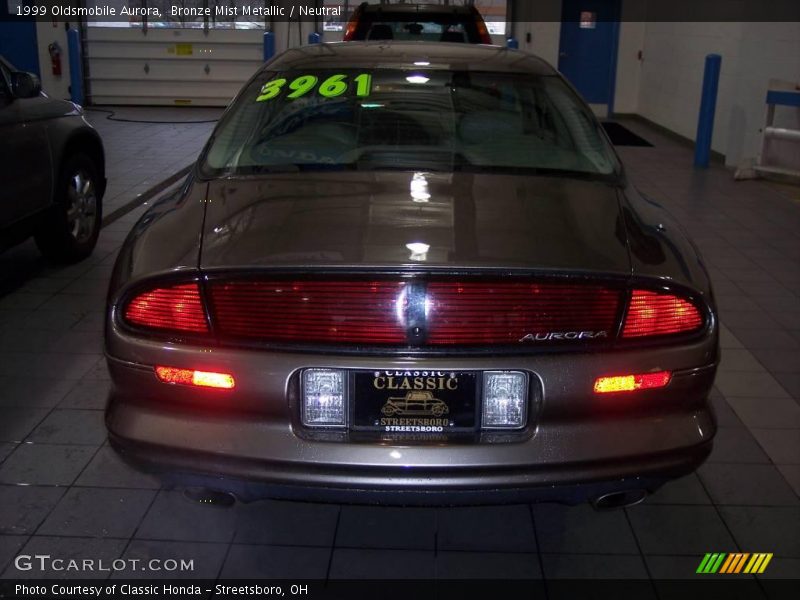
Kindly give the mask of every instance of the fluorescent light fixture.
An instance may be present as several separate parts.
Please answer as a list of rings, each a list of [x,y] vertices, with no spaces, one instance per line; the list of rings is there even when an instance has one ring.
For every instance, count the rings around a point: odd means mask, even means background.
[[[424,84],[430,81],[430,78],[420,74],[411,75],[406,77],[406,81],[412,84]]]

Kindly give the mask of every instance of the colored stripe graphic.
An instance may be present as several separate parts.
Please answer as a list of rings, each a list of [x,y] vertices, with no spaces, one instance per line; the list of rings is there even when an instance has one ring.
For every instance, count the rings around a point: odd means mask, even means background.
[[[701,563],[696,572],[696,573],[709,574],[716,574],[727,554],[725,553],[707,553]]]
[[[702,574],[763,574],[767,566],[773,557],[773,553],[706,553],[695,573]]]

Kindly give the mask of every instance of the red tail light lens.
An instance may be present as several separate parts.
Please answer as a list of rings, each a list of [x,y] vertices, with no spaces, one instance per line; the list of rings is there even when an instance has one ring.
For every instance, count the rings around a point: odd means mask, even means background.
[[[239,281],[235,282],[212,283],[210,289],[218,333],[223,337],[254,338],[267,342],[393,344],[406,344],[406,333],[403,321],[406,304],[405,284],[401,282],[382,281]]]
[[[669,382],[671,378],[671,372],[667,371],[661,371],[661,372],[642,374],[601,377],[596,380],[594,386],[594,392],[599,394],[606,393],[613,393],[634,391],[644,389],[651,389],[665,387]]]
[[[357,28],[359,11],[360,10],[356,9],[346,25],[345,31],[343,37],[343,41],[352,41]]]
[[[556,283],[510,282],[433,282],[428,285],[429,312],[428,317],[428,343],[434,345],[475,345],[532,343],[538,345],[561,341],[608,341],[616,329],[621,295],[619,291],[595,285],[568,285]]]
[[[159,380],[165,383],[188,385],[221,389],[231,389],[235,387],[235,382],[232,375],[225,373],[210,372],[161,366],[157,366],[154,371]]]
[[[622,333],[622,338],[630,338],[665,335],[692,332],[700,329],[703,324],[703,318],[698,308],[687,300],[674,295],[642,290],[634,290],[630,302]]]
[[[481,45],[482,44],[492,45],[493,43],[491,36],[485,23],[483,19],[479,15],[476,20],[476,22]]]
[[[193,283],[153,289],[139,294],[128,303],[124,310],[124,321],[133,326],[156,330],[207,333],[208,327],[198,285]]]

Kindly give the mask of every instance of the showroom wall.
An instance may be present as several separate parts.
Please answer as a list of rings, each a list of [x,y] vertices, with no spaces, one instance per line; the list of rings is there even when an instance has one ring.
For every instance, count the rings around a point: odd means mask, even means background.
[[[647,22],[644,27],[643,61],[640,76],[637,113],[689,139],[695,138],[705,55],[716,52],[723,57],[712,149],[726,155],[726,165],[735,166],[757,155],[760,144],[759,130],[764,125],[766,92],[772,78],[800,84],[800,23],[671,23]],[[781,109],[776,115],[782,125],[798,127],[797,110]]]

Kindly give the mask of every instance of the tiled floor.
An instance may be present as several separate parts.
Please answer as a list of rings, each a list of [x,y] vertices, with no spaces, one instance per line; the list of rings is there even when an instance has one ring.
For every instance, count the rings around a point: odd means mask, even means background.
[[[194,161],[214,126],[214,121],[221,115],[222,109],[208,108],[113,108],[114,115],[109,115],[106,108],[99,110],[88,109],[86,115],[104,139],[108,185],[104,200],[104,213],[108,214]],[[139,122],[109,120],[108,118],[134,120]],[[142,121],[158,121],[167,123],[156,124]]]
[[[6,578],[20,575],[10,562],[18,552],[84,557],[182,557],[195,559],[192,576],[311,578],[408,577],[579,578],[691,578],[703,553],[717,551],[774,552],[775,558],[763,577],[800,577],[800,223],[799,189],[758,182],[734,182],[730,173],[716,166],[704,172],[691,170],[691,151],[634,122],[630,127],[655,144],[655,148],[620,148],[632,179],[651,197],[668,205],[693,235],[710,264],[721,308],[723,360],[713,395],[721,426],[713,455],[698,473],[670,484],[640,506],[616,512],[596,512],[588,506],[567,507],[549,504],[470,508],[391,508],[321,505],[272,501],[228,508],[191,504],[175,492],[159,489],[157,481],[124,467],[104,442],[102,411],[108,380],[101,354],[102,312],[106,281],[119,244],[142,208],[105,227],[96,254],[80,265],[57,269],[44,264],[29,244],[0,256],[0,370],[0,570]],[[154,181],[185,165],[202,141],[202,129],[133,125],[107,133],[114,197],[126,202],[142,179],[113,180],[119,174],[160,166]],[[163,147],[177,136],[186,136],[180,151]],[[148,158],[130,167],[131,153]],[[175,156],[169,167],[156,156]]]

